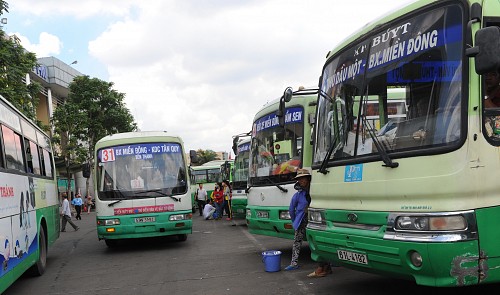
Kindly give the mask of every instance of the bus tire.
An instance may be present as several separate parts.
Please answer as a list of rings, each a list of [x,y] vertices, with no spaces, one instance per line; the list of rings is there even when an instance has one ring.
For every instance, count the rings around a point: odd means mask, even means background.
[[[29,273],[33,276],[39,276],[43,275],[46,269],[47,259],[47,243],[45,230],[41,225],[39,235],[39,257],[35,264],[29,269]]]
[[[105,242],[108,248],[113,248],[117,246],[118,244],[118,240],[114,239],[105,239]]]
[[[182,242],[187,240],[187,234],[181,234],[177,235],[178,240]]]

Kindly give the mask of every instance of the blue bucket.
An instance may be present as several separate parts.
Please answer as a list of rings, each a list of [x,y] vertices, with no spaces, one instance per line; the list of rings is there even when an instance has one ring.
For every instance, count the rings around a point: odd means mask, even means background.
[[[280,271],[281,267],[281,256],[282,252],[281,251],[269,250],[271,251],[266,251],[262,252],[262,261],[264,262],[265,266],[265,271],[268,272],[276,272]]]

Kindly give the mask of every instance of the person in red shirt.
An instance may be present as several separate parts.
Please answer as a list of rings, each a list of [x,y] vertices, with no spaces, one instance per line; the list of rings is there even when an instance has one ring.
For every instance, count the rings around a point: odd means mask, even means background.
[[[218,215],[217,219],[221,219],[223,213],[224,197],[222,187],[223,186],[219,183],[218,182],[215,186],[214,192],[213,192],[215,203],[215,205]]]

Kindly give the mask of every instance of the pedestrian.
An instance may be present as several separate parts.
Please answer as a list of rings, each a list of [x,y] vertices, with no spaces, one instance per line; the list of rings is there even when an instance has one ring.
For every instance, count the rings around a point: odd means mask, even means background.
[[[209,220],[209,219],[213,218],[214,213],[216,210],[216,209],[213,205],[213,201],[211,200],[209,200],[207,204],[204,206],[203,213],[203,218],[204,216],[205,220]]]
[[[222,210],[223,210],[224,198],[222,188],[222,184],[218,183],[215,186],[214,192],[213,192],[217,214],[217,218],[215,219],[221,219],[223,213]]]
[[[207,191],[203,188],[203,184],[201,183],[200,182],[199,187],[196,191],[195,195],[199,210],[199,215],[202,216],[204,212],[204,207],[207,201]]]
[[[232,196],[232,192],[231,187],[228,180],[224,180],[222,184],[223,188],[224,203],[223,204],[224,211],[226,212],[228,217],[227,216],[226,220],[232,220],[232,210],[231,206]]]
[[[63,197],[61,215],[62,221],[61,232],[65,232],[66,224],[68,221],[72,227],[73,227],[75,231],[78,231],[79,227],[74,224],[71,220],[71,212],[67,194],[65,193],[64,192]]]
[[[307,212],[311,199],[309,192],[310,184],[312,176],[307,169],[298,169],[296,177],[297,182],[294,187],[297,191],[293,196],[289,207],[289,211],[293,227],[295,231],[292,249],[292,257],[290,265],[285,268],[286,271],[295,270],[299,268],[298,261],[301,246],[306,232],[307,220]]]
[[[92,197],[91,195],[88,195],[86,199],[87,210],[87,214],[90,214],[91,208],[93,204]]]
[[[77,220],[81,220],[81,213],[83,202],[80,193],[78,193],[74,199],[72,201],[72,205],[74,205],[76,213],[76,218]]]

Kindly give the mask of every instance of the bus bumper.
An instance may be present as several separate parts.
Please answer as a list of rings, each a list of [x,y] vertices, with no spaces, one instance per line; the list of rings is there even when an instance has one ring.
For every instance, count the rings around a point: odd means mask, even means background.
[[[293,240],[295,232],[290,219],[280,219],[280,212],[284,211],[288,211],[288,207],[257,207],[247,206],[247,215],[246,219],[249,232],[253,234],[263,235],[284,238]]]
[[[414,280],[417,284],[430,286],[449,287],[477,284],[481,281],[479,269],[480,259],[477,240],[443,243],[414,242],[387,240],[372,236],[368,236],[357,233],[337,232],[329,230],[319,230],[308,228],[306,233],[311,251],[311,258],[316,261],[329,261],[336,265],[342,266],[352,269],[370,273],[386,275],[394,277]],[[421,255],[422,263],[420,267],[416,267],[411,261],[412,254],[416,252]],[[347,261],[352,252],[356,255],[364,258],[357,261]]]
[[[97,220],[98,223],[97,228],[98,239],[128,239],[135,238],[154,237],[187,234],[192,234],[192,219],[177,220],[173,221],[169,220],[167,215],[165,216],[160,216],[156,217],[156,222],[147,222],[141,223],[137,222],[136,218],[140,218],[142,216],[118,216],[98,217]],[[121,224],[113,225],[100,225],[98,222],[107,219],[119,219]],[[178,211],[171,214],[180,214]]]

